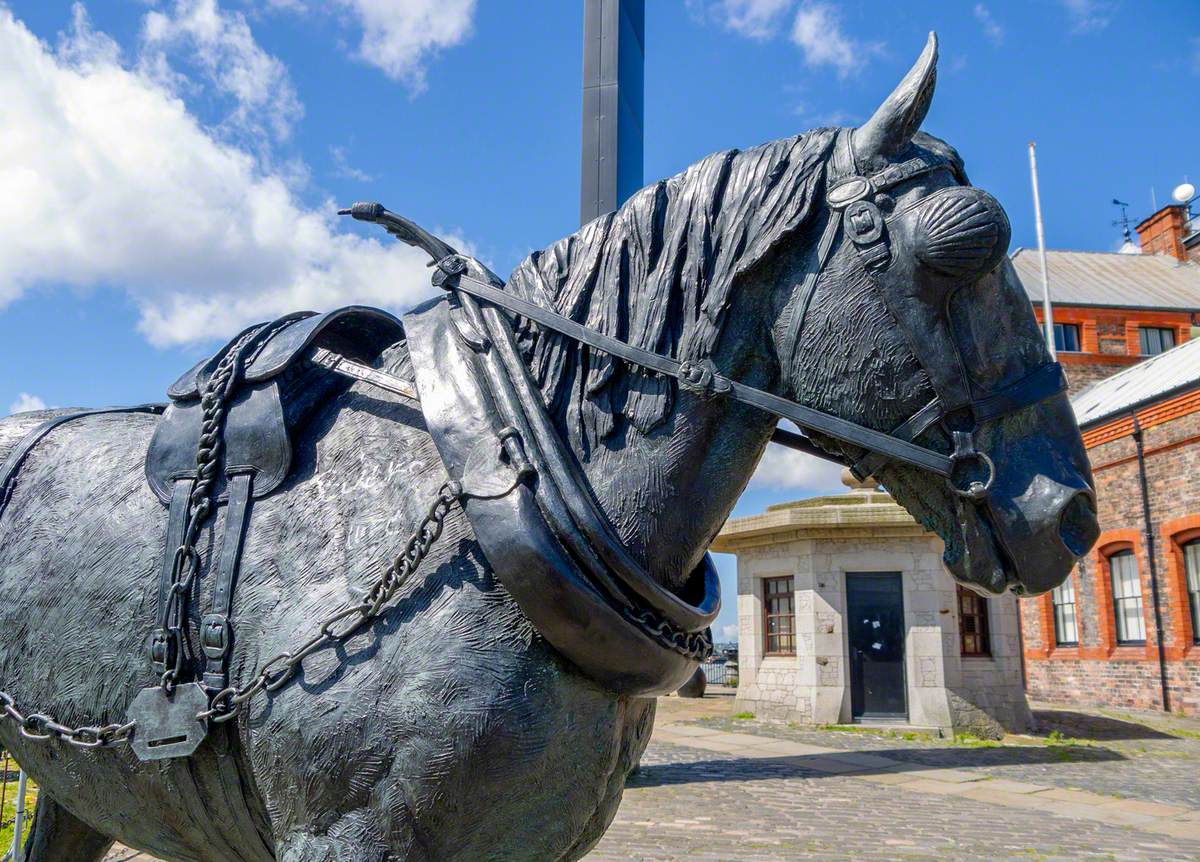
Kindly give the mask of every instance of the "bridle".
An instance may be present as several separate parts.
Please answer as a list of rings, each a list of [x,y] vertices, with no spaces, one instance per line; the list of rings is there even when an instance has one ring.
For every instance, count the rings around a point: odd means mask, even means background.
[[[1066,390],[1067,382],[1061,365],[1050,360],[1016,382],[979,398],[973,397],[968,371],[952,332],[953,324],[948,308],[954,291],[948,291],[936,325],[944,329],[940,353],[927,348],[928,330],[919,335],[909,310],[904,305],[894,269],[889,224],[944,191],[940,190],[886,216],[883,211],[895,204],[889,192],[919,177],[943,169],[951,171],[962,187],[970,185],[956,163],[925,150],[914,148],[912,157],[869,174],[859,169],[852,145],[852,131],[843,129],[835,140],[826,183],[827,223],[818,244],[817,259],[792,298],[781,354],[786,365],[792,362],[819,276],[828,262],[840,232],[853,245],[860,263],[928,378],[935,397],[890,432],[890,438],[911,443],[934,425],[942,424],[952,447],[947,470],[931,469],[946,478],[955,496],[974,502],[984,501],[996,478],[996,467],[988,455],[975,448],[974,434],[981,424],[1027,408]],[[926,465],[906,460],[883,447],[867,447],[872,451],[847,465],[858,480],[866,479],[891,459],[929,470]],[[980,465],[986,478],[957,481],[971,463]],[[776,441],[812,452],[812,445],[797,445],[796,434],[781,440]],[[936,362],[946,351],[956,359],[953,363]],[[813,453],[845,463],[843,459],[818,451]]]
[[[360,203],[343,212],[361,220],[378,223],[402,241],[428,251],[437,267],[432,283],[448,291],[460,291],[529,320],[542,327],[643,369],[673,378],[685,389],[707,397],[728,397],[794,423],[806,434],[777,431],[773,439],[781,444],[845,464],[862,479],[893,460],[944,477],[957,497],[977,503],[986,499],[997,475],[992,459],[975,448],[974,435],[980,424],[1034,405],[1065,390],[1067,381],[1059,363],[1049,361],[1016,383],[973,399],[965,364],[956,347],[954,367],[944,370],[920,341],[897,304],[899,293],[887,220],[881,210],[882,196],[903,183],[940,169],[950,169],[966,184],[954,163],[919,148],[911,158],[867,175],[858,170],[847,129],[840,131],[836,140],[826,183],[827,224],[818,244],[817,262],[794,293],[784,344],[784,358],[791,359],[819,276],[843,231],[929,378],[935,397],[888,434],[733,380],[721,373],[710,359],[682,361],[626,343],[505,291],[501,280],[485,281],[472,273],[487,270],[410,221],[375,203]],[[855,462],[826,451],[811,440],[812,432],[868,451]],[[948,455],[914,441],[938,422],[946,426],[953,451]],[[965,477],[972,463],[983,467],[985,479]],[[952,324],[944,308],[941,314],[947,331]]]

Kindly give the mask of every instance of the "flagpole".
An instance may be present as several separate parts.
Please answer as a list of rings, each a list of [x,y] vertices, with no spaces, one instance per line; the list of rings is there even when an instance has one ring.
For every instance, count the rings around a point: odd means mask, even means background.
[[[1037,236],[1042,276],[1043,298],[1043,318],[1046,342],[1051,358],[1056,358],[1053,317],[1049,286],[1048,272],[1039,189],[1036,155],[1036,143],[1032,141],[1028,144]]]

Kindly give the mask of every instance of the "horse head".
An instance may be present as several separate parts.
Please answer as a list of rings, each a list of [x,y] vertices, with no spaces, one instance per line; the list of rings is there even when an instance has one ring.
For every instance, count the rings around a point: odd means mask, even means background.
[[[901,83],[864,126],[833,132],[825,165],[825,203],[813,226],[822,239],[792,254],[782,266],[789,290],[777,291],[772,339],[786,396],[949,456],[948,477],[817,435],[813,439],[862,473],[873,473],[903,506],[945,541],[944,562],[960,582],[991,593],[1039,594],[1058,585],[1098,537],[1092,476],[1079,431],[1065,393],[1061,369],[1051,360],[1028,300],[1006,255],[1011,230],[1003,208],[991,195],[968,184],[959,155],[944,142],[918,131],[935,91],[937,40],[932,34],[923,54]]]

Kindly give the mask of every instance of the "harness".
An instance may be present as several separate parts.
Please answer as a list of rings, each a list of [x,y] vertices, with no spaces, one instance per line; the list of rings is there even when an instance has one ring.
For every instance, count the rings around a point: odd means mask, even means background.
[[[951,324],[944,305],[940,310],[940,333],[921,325],[895,270],[889,223],[907,210],[885,217],[881,208],[894,205],[889,192],[904,184],[938,170],[951,170],[962,183],[966,179],[951,161],[915,147],[913,157],[866,175],[856,165],[849,130],[842,130],[835,141],[827,179],[828,220],[818,243],[817,260],[793,295],[781,356],[786,363],[793,358],[817,282],[842,233],[854,246],[858,258],[931,383],[935,396],[906,420],[885,433],[730,379],[721,373],[710,360],[682,361],[632,345],[580,324],[563,315],[504,291],[498,277],[482,278],[473,268],[486,270],[410,222],[375,203],[361,203],[341,212],[357,219],[380,224],[400,240],[425,250],[436,260],[435,286],[465,294],[530,320],[548,330],[652,372],[674,378],[684,389],[730,398],[795,423],[804,434],[777,429],[772,441],[849,466],[860,481],[892,461],[943,476],[958,499],[984,502],[995,478],[995,466],[986,454],[975,449],[974,436],[978,425],[1024,409],[1067,390],[1067,381],[1061,365],[1049,360],[1016,382],[980,397],[974,398],[966,366],[950,332]],[[937,424],[945,425],[953,448],[949,455],[914,441]],[[811,439],[812,432],[867,451],[855,461],[827,451]],[[948,369],[935,360],[949,352],[956,360]],[[983,479],[971,465],[982,466]]]
[[[21,715],[12,698],[0,690],[0,708],[30,738],[60,737],[86,749],[128,740],[143,760],[187,756],[205,739],[208,721],[231,721],[259,691],[276,691],[292,677],[305,657],[352,634],[376,615],[431,549],[453,502],[462,505],[495,572],[545,639],[594,681],[620,694],[647,696],[676,689],[713,650],[708,628],[720,606],[715,568],[707,554],[678,594],[665,588],[631,557],[595,499],[573,455],[559,436],[517,347],[509,313],[645,370],[675,379],[681,388],[707,398],[728,398],[794,422],[804,433],[776,430],[773,441],[848,465],[861,479],[893,461],[945,477],[960,505],[987,505],[996,468],[973,440],[979,425],[1031,406],[1066,390],[1063,368],[1050,360],[1011,385],[977,398],[953,336],[947,295],[935,309],[893,251],[902,227],[889,191],[924,175],[956,166],[925,150],[875,173],[861,173],[846,130],[835,140],[826,182],[827,215],[815,262],[790,301],[781,359],[791,362],[821,273],[843,234],[931,383],[933,399],[886,433],[730,379],[710,359],[681,361],[624,342],[505,291],[500,278],[416,225],[372,202],[342,212],[381,225],[396,237],[429,253],[436,267],[432,282],[450,294],[408,315],[403,325],[382,311],[352,308],[324,315],[298,314],[249,329],[176,383],[145,462],[149,484],[169,509],[156,624],[148,649],[161,685],[144,690],[131,705],[126,724],[69,729],[41,714]],[[228,685],[233,590],[251,502],[281,485],[290,470],[289,427],[300,419],[286,414],[277,380],[289,369],[316,366],[418,400],[450,477],[403,553],[363,601],[328,618],[309,642],[264,663],[255,677],[238,688]],[[199,567],[197,530],[220,500],[228,503],[210,613],[200,623],[204,681],[182,684],[188,599]],[[57,417],[30,432],[0,470],[0,512],[8,499],[17,470],[35,444],[60,423],[117,409]],[[408,337],[415,383],[370,367],[369,362],[400,337]],[[857,460],[826,451],[812,437],[819,435],[865,451]],[[915,441],[937,424],[950,440],[950,455]],[[347,338],[322,343],[321,333],[337,334],[337,323]],[[163,412],[154,404],[125,412]]]

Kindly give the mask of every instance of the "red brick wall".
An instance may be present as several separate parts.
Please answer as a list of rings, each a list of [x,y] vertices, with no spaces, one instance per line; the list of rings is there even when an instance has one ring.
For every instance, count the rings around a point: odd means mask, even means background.
[[[1187,253],[1182,240],[1187,234],[1186,206],[1174,204],[1162,208],[1136,226],[1141,248],[1143,254],[1168,254],[1182,261],[1187,259]]]
[[[1096,547],[1073,572],[1079,629],[1078,647],[1055,647],[1051,601],[1049,595],[1020,602],[1025,644],[1027,686],[1031,697],[1041,700],[1154,709],[1162,707],[1152,588],[1134,443],[1129,434],[1094,445],[1088,450],[1096,476],[1098,511],[1103,533]],[[1200,715],[1200,646],[1194,647],[1180,544],[1200,534],[1200,417],[1195,397],[1181,396],[1176,412],[1157,404],[1144,431],[1147,472],[1171,705],[1174,710]],[[1145,646],[1117,645],[1106,554],[1129,547],[1135,554],[1141,579],[1146,639]],[[1089,431],[1088,438],[1101,440],[1106,434]],[[1128,430],[1129,422],[1115,430]]]
[[[1095,382],[1118,372],[1145,359],[1140,354],[1139,326],[1167,327],[1175,330],[1176,344],[1181,344],[1191,337],[1192,315],[1187,312],[1155,311],[1140,309],[1109,309],[1080,306],[1054,305],[1053,316],[1056,323],[1075,324],[1080,328],[1080,352],[1061,352],[1057,357],[1067,371],[1070,395],[1075,394]],[[1040,324],[1042,318],[1041,306],[1035,303],[1034,312]]]

